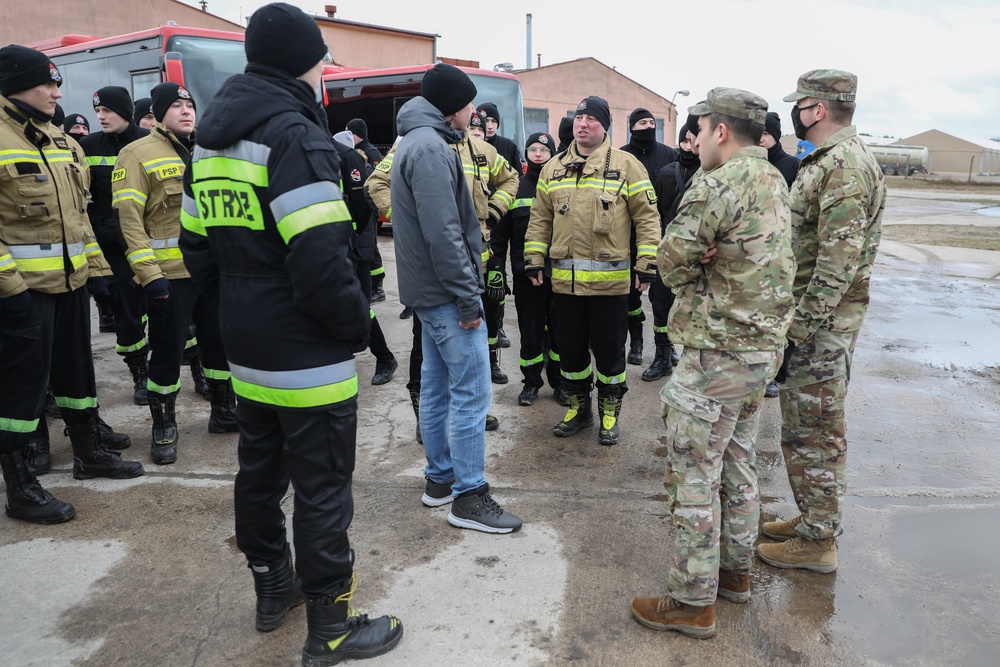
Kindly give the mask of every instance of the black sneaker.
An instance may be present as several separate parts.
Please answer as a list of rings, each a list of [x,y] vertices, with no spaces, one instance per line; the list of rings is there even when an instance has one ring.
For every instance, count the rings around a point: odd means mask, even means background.
[[[424,505],[430,507],[438,507],[452,502],[453,500],[451,488],[454,480],[447,482],[436,482],[425,476],[426,483],[425,490],[421,500]]]
[[[499,420],[496,416],[488,414],[486,418],[485,427],[484,431],[495,431],[499,429]]]
[[[517,400],[519,405],[524,406],[531,406],[537,397],[539,388],[537,386],[529,385],[525,385],[519,394]]]
[[[400,312],[399,319],[408,319],[412,317],[414,313],[413,309],[408,306],[404,306],[404,309]]]
[[[778,397],[780,392],[778,384],[775,380],[771,380],[767,385],[765,389],[765,397],[770,398],[774,398]]]
[[[398,367],[398,362],[393,356],[388,359],[378,359],[376,362],[376,371],[371,380],[371,384],[376,386],[385,384],[390,381]]]
[[[466,528],[488,533],[503,534],[514,532],[521,528],[522,522],[517,516],[505,511],[492,497],[489,493],[489,485],[485,484],[478,489],[466,493],[456,498],[448,515],[448,521],[451,525],[461,528]]]

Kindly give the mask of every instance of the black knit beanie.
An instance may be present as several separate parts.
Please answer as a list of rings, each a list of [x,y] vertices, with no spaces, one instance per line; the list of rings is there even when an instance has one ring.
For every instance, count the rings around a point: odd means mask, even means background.
[[[598,96],[590,96],[581,101],[576,110],[577,115],[584,114],[591,115],[599,121],[606,132],[609,130],[611,123],[611,115],[608,103],[606,100]]]
[[[456,67],[445,63],[438,63],[424,75],[421,85],[421,95],[446,116],[454,114],[473,101],[477,92],[476,86],[466,74]]]
[[[132,118],[134,111],[134,107],[128,90],[120,86],[105,86],[93,94],[93,105],[95,109],[99,106],[103,106],[107,108],[120,116],[126,121]]]
[[[36,50],[19,45],[11,44],[0,49],[0,94],[5,96],[32,88],[54,81],[61,87],[62,78],[57,68],[46,55]]]
[[[195,101],[184,87],[174,82],[164,82],[154,87],[151,91],[151,110],[157,122],[162,122],[166,112],[174,102],[179,99],[183,99],[190,100],[192,104],[196,108]]]
[[[775,112],[767,112],[765,123],[765,131],[769,133],[777,142],[781,137],[781,123],[779,114]]]
[[[368,140],[368,130],[366,122],[360,118],[351,119],[347,124],[346,129],[351,131],[354,134],[366,141]]]
[[[484,112],[478,110],[473,113],[470,119],[469,127],[478,127],[482,129],[485,134],[485,116]]]
[[[64,119],[63,128],[66,133],[75,125],[82,125],[87,128],[88,133],[90,129],[89,122],[86,117],[81,114],[71,114]]]
[[[630,132],[638,121],[647,118],[654,119],[653,114],[648,110],[644,108],[636,108],[630,115],[628,121],[628,125]]]
[[[275,68],[297,78],[318,64],[329,52],[316,21],[297,7],[284,3],[272,3],[259,8],[251,17],[245,33],[245,50],[248,62]]]
[[[556,149],[556,143],[554,138],[547,133],[535,133],[529,136],[525,144],[525,153],[527,153],[527,149],[533,144],[538,143],[548,148],[554,156]]]
[[[567,146],[574,140],[573,125],[573,119],[569,117],[563,117],[560,122],[557,134],[561,145]]]
[[[686,124],[681,126],[678,135],[678,145],[682,142],[687,140],[687,136],[688,130]]]
[[[479,105],[478,110],[484,114],[484,118],[494,118],[499,125],[501,118],[499,110],[496,104],[491,102],[487,102]]]
[[[697,136],[700,130],[699,124],[699,116],[688,114],[685,125],[688,131],[690,131],[692,135]]]
[[[136,100],[134,107],[133,119],[137,124],[148,114],[152,114],[151,105],[152,99],[147,97]]]

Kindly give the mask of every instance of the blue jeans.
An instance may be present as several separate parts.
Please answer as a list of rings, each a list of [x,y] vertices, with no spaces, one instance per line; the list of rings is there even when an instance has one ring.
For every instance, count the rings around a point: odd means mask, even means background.
[[[422,352],[420,403],[420,426],[427,462],[424,475],[437,482],[454,481],[452,487],[453,497],[485,485],[484,471],[485,459],[485,422],[492,395],[489,367],[488,337],[485,321],[476,329],[461,329],[458,309],[454,301],[436,306],[416,308],[415,312],[422,325]]]

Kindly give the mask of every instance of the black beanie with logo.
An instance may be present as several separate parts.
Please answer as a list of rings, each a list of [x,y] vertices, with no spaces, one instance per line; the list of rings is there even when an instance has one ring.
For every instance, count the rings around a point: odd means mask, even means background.
[[[90,132],[90,127],[87,118],[81,114],[70,114],[64,119],[63,128],[66,133],[69,133],[70,129],[75,125],[82,125]]]
[[[34,49],[19,45],[11,44],[0,49],[0,94],[5,96],[33,88],[54,81],[59,87],[62,83],[62,78],[57,68],[46,55]]]
[[[608,103],[605,99],[598,96],[590,96],[581,101],[576,110],[576,115],[586,114],[596,118],[600,123],[606,132],[610,129],[611,121],[611,115]]]
[[[499,125],[501,118],[499,110],[496,104],[491,102],[487,102],[479,105],[478,110],[483,113],[484,118],[494,118]]]
[[[296,78],[316,66],[329,52],[315,19],[297,7],[281,2],[266,5],[258,9],[251,17],[245,32],[245,50],[248,62],[266,66],[283,71]]]
[[[157,122],[162,122],[166,112],[174,102],[179,99],[185,99],[191,101],[192,105],[196,108],[195,101],[184,87],[174,82],[164,82],[154,87],[151,91],[151,110]]]
[[[134,112],[134,106],[128,90],[120,86],[106,86],[94,93],[92,102],[95,109],[99,106],[104,106],[118,115],[126,121],[131,120]]]
[[[421,95],[445,116],[454,114],[473,101],[477,92],[476,87],[468,75],[456,67],[445,63],[439,63],[426,72],[421,84]]]

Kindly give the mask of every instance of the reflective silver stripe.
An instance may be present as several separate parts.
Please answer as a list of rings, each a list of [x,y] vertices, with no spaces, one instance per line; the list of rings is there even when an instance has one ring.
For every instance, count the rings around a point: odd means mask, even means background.
[[[241,140],[232,146],[221,151],[205,149],[199,146],[194,149],[193,160],[211,157],[225,157],[250,162],[266,168],[271,148],[265,145],[245,140]]]
[[[16,259],[37,259],[63,256],[63,243],[54,243],[52,244],[30,245],[8,245],[7,248],[11,256]],[[68,245],[69,255],[72,257],[84,254],[86,244],[82,241]]]
[[[306,389],[328,385],[351,379],[356,375],[356,364],[355,359],[326,366],[306,369],[283,371],[265,371],[248,368],[229,362],[230,371],[234,377],[243,382],[276,389]]]
[[[628,260],[619,260],[615,262],[605,261],[574,259],[552,259],[553,268],[566,269],[577,269],[583,271],[618,271],[629,268]]]
[[[319,181],[292,190],[278,197],[271,202],[270,207],[274,219],[279,222],[289,214],[315,204],[341,200],[342,196],[340,189],[336,184],[328,181]]]
[[[150,238],[150,248],[154,249],[179,248],[179,237],[171,237],[166,239],[156,239]]]
[[[182,198],[182,210],[193,218],[200,218],[200,213],[197,204],[194,199],[185,193]]]

